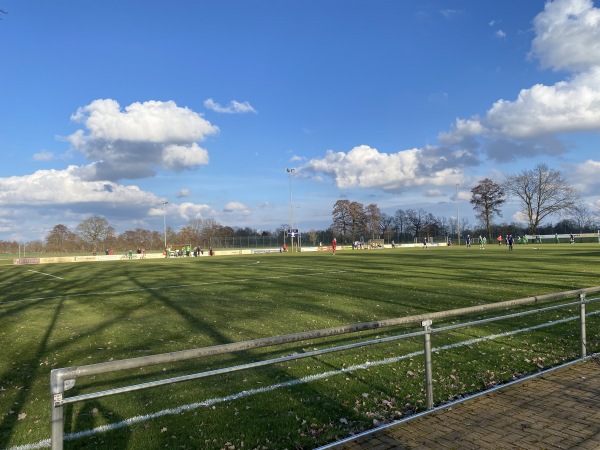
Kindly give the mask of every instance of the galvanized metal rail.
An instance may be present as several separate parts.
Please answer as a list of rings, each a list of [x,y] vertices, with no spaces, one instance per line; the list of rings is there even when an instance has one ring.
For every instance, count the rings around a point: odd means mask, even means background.
[[[529,314],[547,310],[579,305],[580,309],[580,355],[586,357],[586,339],[585,304],[591,300],[586,300],[586,295],[600,291],[599,287],[588,288],[519,299],[451,310],[355,324],[283,335],[195,349],[88,365],[55,369],[50,372],[50,388],[52,397],[51,436],[52,450],[62,450],[64,438],[64,405],[81,401],[205,377],[319,355],[422,335],[424,336],[425,378],[427,409],[433,409],[433,385],[431,363],[431,333]],[[181,362],[204,357],[315,339],[402,325],[419,324],[423,327],[423,331],[363,341],[351,344],[296,354],[230,367],[123,387],[92,393],[69,397],[65,397],[65,392],[73,387],[78,378],[168,363]],[[500,316],[433,329],[431,324],[436,320],[478,313],[531,305],[574,297],[578,297],[578,301],[519,313]]]

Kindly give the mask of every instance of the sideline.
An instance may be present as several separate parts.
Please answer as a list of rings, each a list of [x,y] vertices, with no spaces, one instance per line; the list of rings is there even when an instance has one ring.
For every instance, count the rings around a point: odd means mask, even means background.
[[[325,372],[256,389],[245,390],[228,396],[215,398],[167,409],[144,415],[137,416],[118,422],[83,431],[65,434],[64,441],[70,441],[124,428],[139,423],[169,415],[177,415],[183,412],[235,400],[284,388],[308,383],[335,376],[379,366],[387,365],[418,356],[423,355],[423,350],[377,361],[369,361],[337,370]],[[588,356],[540,371],[522,378],[501,384],[474,394],[464,396],[456,400],[444,403],[431,410],[408,416],[403,419],[360,433],[367,435],[377,430],[391,426],[465,401],[521,382],[593,357]],[[461,347],[544,328],[580,319],[578,315],[559,320],[521,329],[468,340],[431,349],[435,352]],[[51,439],[46,439],[35,443],[6,448],[6,450],[27,450],[51,447]],[[318,448],[326,449],[345,441],[339,441]],[[600,311],[585,314],[586,316],[599,315]],[[353,435],[347,439],[351,440],[355,439],[361,435]]]
[[[27,271],[31,272],[47,276],[52,277],[63,280],[65,278],[57,276],[42,272],[31,270],[29,270]]]

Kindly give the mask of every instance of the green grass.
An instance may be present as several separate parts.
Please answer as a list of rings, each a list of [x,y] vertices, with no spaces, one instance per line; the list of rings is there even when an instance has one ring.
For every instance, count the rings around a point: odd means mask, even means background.
[[[2,266],[0,276],[0,448],[33,443],[50,437],[50,369],[122,359],[335,326],[456,308],[600,285],[600,245],[528,245],[516,246],[513,252],[492,245],[485,248],[407,248],[392,250],[291,254],[146,260],[28,266]],[[415,357],[236,399],[136,423],[125,428],[64,443],[66,448],[205,448],[290,449],[311,448],[425,408],[422,357]],[[423,349],[421,337],[370,347],[65,406],[65,433],[80,431],[142,415],[277,384],[370,361],[378,361]],[[433,354],[436,404],[578,356],[578,324],[570,323],[526,334],[511,336]],[[71,395],[237,364],[354,341],[356,337],[340,337],[223,355],[177,365],[165,365],[79,380]],[[576,314],[576,308],[562,312],[553,312],[432,335],[434,347],[514,328]],[[600,318],[588,318],[590,352],[600,349]],[[365,333],[372,337],[407,332],[408,328]]]

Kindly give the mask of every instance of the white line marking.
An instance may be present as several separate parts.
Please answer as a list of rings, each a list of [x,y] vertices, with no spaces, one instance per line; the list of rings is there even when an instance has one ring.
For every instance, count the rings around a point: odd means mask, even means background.
[[[425,352],[421,350],[407,354],[372,362],[368,361],[362,364],[350,366],[342,369],[308,376],[286,382],[260,388],[242,391],[238,393],[223,397],[210,399],[203,401],[180,406],[175,408],[171,408],[149,414],[137,416],[118,422],[78,432],[65,434],[64,440],[69,441],[123,428],[167,415],[177,415],[183,412],[243,398],[262,393],[273,391],[280,388],[290,387],[323,379],[333,376],[384,365],[392,364],[403,360],[421,355]],[[432,352],[437,352],[513,335],[579,319],[578,315],[549,323],[545,323],[522,329],[497,334],[432,348]],[[49,438],[35,443],[12,447],[6,450],[26,450],[51,447],[51,442]],[[600,311],[588,313],[589,316],[600,314]]]
[[[47,276],[52,277],[63,280],[64,278],[49,274],[37,271],[31,270],[27,270],[30,272],[31,272]]]

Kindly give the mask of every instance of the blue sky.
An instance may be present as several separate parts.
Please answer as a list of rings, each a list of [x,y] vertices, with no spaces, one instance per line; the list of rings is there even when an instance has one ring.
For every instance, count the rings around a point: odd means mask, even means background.
[[[177,229],[198,218],[212,218],[224,225],[273,230],[290,220],[290,178],[285,168],[294,168],[292,191],[295,228],[328,228],[334,203],[340,199],[376,204],[389,215],[399,209],[422,208],[436,216],[473,218],[469,191],[485,176],[497,181],[543,162],[558,170],[580,190],[589,209],[598,210],[600,178],[600,9],[590,0],[401,1],[393,0],[307,0],[113,1],[96,2],[0,0],[0,8],[8,12],[0,22],[0,240],[42,240],[57,223],[73,228],[91,215],[104,216],[119,232],[139,228],[163,230],[163,201],[167,201],[167,225]],[[519,220],[517,204],[510,202],[500,221]]]

